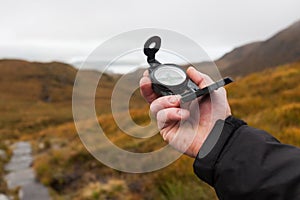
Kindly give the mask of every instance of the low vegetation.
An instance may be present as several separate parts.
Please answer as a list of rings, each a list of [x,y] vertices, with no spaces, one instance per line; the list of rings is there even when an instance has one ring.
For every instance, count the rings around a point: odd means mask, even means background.
[[[300,81],[300,62],[289,64],[271,70],[271,69],[258,73],[253,74],[239,80],[228,88],[228,95],[230,104],[234,115],[244,119],[249,125],[260,128],[269,132],[279,139],[284,143],[300,146]]]
[[[28,140],[32,142],[36,159],[34,164],[39,180],[44,184],[48,186],[54,199],[76,199],[80,200],[107,199],[207,199],[217,199],[213,190],[194,175],[192,167],[193,159],[183,156],[171,165],[155,172],[140,174],[123,173],[112,169],[97,161],[83,146],[77,134],[72,120],[71,101],[69,97],[61,97],[61,95],[71,95],[71,88],[72,84],[68,81],[63,82],[71,86],[64,87],[65,91],[58,94],[59,98],[53,94],[59,91],[54,89],[56,81],[48,86],[51,98],[41,98],[41,87],[34,92],[38,80],[34,77],[27,81],[28,88],[18,92],[11,91],[0,97],[0,109],[2,113],[0,121],[0,144],[7,144],[17,140]],[[238,80],[227,88],[230,103],[234,115],[245,120],[249,125],[266,130],[285,143],[300,146],[300,61],[262,72],[253,74]],[[104,93],[97,93],[99,101],[95,106],[98,113],[98,121],[111,141],[122,148],[135,152],[147,152],[161,148],[165,144],[159,136],[148,139],[135,139],[124,134],[115,123],[109,109],[110,101],[103,101],[102,95],[109,95],[112,87],[118,77],[106,77],[106,89]],[[133,120],[140,125],[145,125],[149,122],[148,107],[136,90],[135,96],[131,99],[130,112]],[[4,79],[0,79],[0,91],[4,92],[8,84],[3,86]],[[75,71],[70,73],[64,72],[65,78],[74,76]],[[20,69],[9,73],[20,73]],[[13,87],[22,88],[20,84]],[[38,67],[31,70],[40,70]],[[29,99],[27,94],[32,95]],[[60,77],[55,79],[61,81]],[[124,115],[121,111],[120,116]]]

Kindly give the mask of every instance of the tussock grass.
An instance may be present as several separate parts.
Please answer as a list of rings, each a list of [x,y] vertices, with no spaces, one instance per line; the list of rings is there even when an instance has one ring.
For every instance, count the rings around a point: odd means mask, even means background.
[[[52,63],[46,74],[39,64],[29,64],[25,62],[17,62],[12,65],[18,68],[3,67],[0,61],[0,70],[12,74],[0,78],[0,91],[4,94],[0,98],[0,110],[2,114],[0,118],[0,142],[23,139],[31,140],[34,145],[34,150],[37,157],[34,166],[40,181],[49,186],[55,199],[125,199],[185,199],[217,199],[212,189],[196,178],[192,169],[193,159],[184,156],[169,166],[156,172],[144,174],[132,174],[122,173],[109,168],[95,160],[83,146],[76,132],[72,119],[70,95],[71,81],[75,73],[73,69],[68,67],[63,71],[64,77],[56,76],[54,70],[60,70],[61,66],[57,63]],[[239,79],[233,84],[227,87],[229,100],[234,115],[245,120],[249,125],[266,130],[285,143],[300,146],[300,61],[273,69],[247,76]],[[122,148],[134,152],[149,152],[166,145],[158,135],[149,139],[136,139],[129,136],[119,129],[110,112],[110,102],[106,95],[111,94],[111,89],[117,79],[107,76],[102,76],[106,81],[103,90],[96,95],[96,108],[98,115],[98,120],[110,140]],[[130,114],[132,119],[141,126],[145,126],[150,122],[148,105],[142,99],[137,90],[134,96],[130,101]],[[40,93],[43,89],[40,85],[45,79],[51,83],[46,92],[50,92],[52,101],[48,102],[45,93]],[[134,131],[124,118],[124,127]],[[54,73],[53,77],[48,77],[49,69]],[[120,111],[119,116],[127,116]],[[91,72],[88,77],[94,76]],[[126,94],[125,87],[123,93]]]
[[[229,100],[232,108],[233,114],[244,119],[249,125],[268,131],[283,142],[286,143],[299,146],[300,112],[300,62],[293,63],[281,66],[275,69],[271,69],[258,73],[253,74],[241,79],[237,80],[236,83],[227,87]]]

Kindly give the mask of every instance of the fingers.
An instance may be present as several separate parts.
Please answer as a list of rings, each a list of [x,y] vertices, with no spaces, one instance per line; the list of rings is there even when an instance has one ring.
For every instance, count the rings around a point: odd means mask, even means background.
[[[180,96],[178,95],[175,95],[171,96],[167,96],[161,97],[153,101],[151,105],[150,106],[150,110],[153,115],[156,116],[158,127],[160,130],[168,126],[172,123],[177,122],[181,120],[185,120],[190,117],[190,113],[188,110],[180,108]]]
[[[142,95],[146,100],[148,103],[152,103],[152,101],[154,101],[157,97],[158,99],[158,95],[153,92],[152,88],[152,84],[150,78],[148,76],[148,70],[146,70],[143,75],[143,76],[140,81],[140,91]]]
[[[150,110],[152,114],[152,115],[157,116],[157,113],[161,110],[168,108],[175,108],[180,106],[180,96],[178,95],[173,95],[169,96],[164,96],[157,99],[152,102],[150,106]]]
[[[190,117],[190,112],[187,110],[179,108],[165,108],[167,109],[163,109],[159,111],[158,110],[157,117],[157,121],[158,127],[160,130],[166,127],[171,123],[177,122],[181,120],[185,120]]]
[[[189,67],[187,70],[187,74],[194,83],[196,83],[196,86],[197,84],[199,88],[203,88],[213,83],[213,81],[209,76],[198,71],[193,67]]]

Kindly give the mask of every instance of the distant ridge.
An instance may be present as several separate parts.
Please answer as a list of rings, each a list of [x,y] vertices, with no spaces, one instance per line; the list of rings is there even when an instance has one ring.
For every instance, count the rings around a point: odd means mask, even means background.
[[[300,21],[298,21],[285,29],[276,34],[272,37],[265,41],[250,43],[237,48],[221,57],[221,58],[215,61],[216,64],[220,70],[223,76],[228,75],[235,77],[240,76],[244,76],[251,73],[264,70],[264,69],[269,68],[288,63],[300,60]],[[198,65],[202,66],[208,63],[199,63]]]
[[[0,61],[0,71],[1,75],[0,82],[0,91],[2,94],[2,98],[16,99],[21,100],[39,100],[47,102],[54,101],[60,101],[71,100],[71,94],[74,81],[76,73],[76,69],[71,66],[70,65],[58,62],[41,63],[39,62],[30,62],[22,60],[6,59]]]

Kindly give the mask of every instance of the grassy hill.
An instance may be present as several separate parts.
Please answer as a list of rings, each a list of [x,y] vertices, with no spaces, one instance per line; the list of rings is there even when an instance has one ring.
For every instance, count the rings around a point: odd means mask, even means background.
[[[227,53],[223,56],[217,60],[215,62],[221,72],[224,76],[230,76],[235,77],[244,76],[249,74],[255,72],[261,71],[268,68],[273,68],[279,65],[294,62],[300,60],[300,21],[298,21],[293,24],[285,29],[276,34],[270,38],[264,41],[259,41],[251,43],[238,47]],[[205,68],[209,63],[204,62],[196,64]]]
[[[281,140],[282,142],[295,145],[300,146],[300,67],[300,62],[297,62],[280,66],[275,69],[268,69],[262,72],[252,74],[244,78],[237,80],[235,84],[231,85],[228,90],[229,101],[233,111],[234,115],[244,119],[251,125],[265,130],[271,133]]]
[[[2,114],[0,117],[0,137],[6,139],[15,138],[22,134],[31,133],[42,129],[47,126],[60,124],[72,120],[72,116],[70,111],[72,94],[73,83],[76,73],[75,69],[65,64],[55,62],[46,64],[40,63],[30,63],[25,61],[13,60],[2,60],[0,63],[0,71],[1,75],[0,82],[0,90],[1,94],[0,101],[0,109]]]
[[[11,139],[17,138],[21,135],[34,133],[50,126],[54,126],[73,121],[72,112],[72,94],[74,82],[77,71],[74,67],[63,63],[56,62],[46,63],[30,62],[19,60],[0,60],[0,94],[0,110],[2,114],[0,117],[0,138]],[[95,106],[98,115],[106,113],[110,111],[110,98],[114,84],[118,81],[119,76],[115,76],[103,74],[99,82],[99,86],[96,92]],[[88,84],[92,78],[99,76],[100,72],[87,70],[83,72],[85,80]],[[141,97],[133,98],[135,102],[144,102]],[[140,107],[140,104],[132,104],[131,107]],[[124,87],[123,93],[127,94],[126,87]],[[140,78],[136,76],[137,81]]]
[[[1,112],[0,123],[0,145],[4,147],[9,143],[15,140],[28,140],[32,142],[36,159],[34,166],[40,181],[49,186],[52,196],[56,199],[205,199],[216,199],[213,190],[194,176],[192,169],[193,159],[184,156],[168,167],[155,172],[143,174],[134,174],[122,173],[107,167],[96,160],[86,151],[78,137],[72,120],[71,105],[72,86],[74,81],[76,70],[70,66],[60,63],[50,63],[46,64],[12,60],[5,60],[0,62],[0,71],[2,75],[0,81],[0,108]],[[227,88],[230,103],[234,115],[243,119],[253,126],[269,131],[283,142],[300,146],[300,61],[250,75],[238,80]],[[107,97],[111,94],[112,89],[118,78],[105,75],[101,90],[97,91],[96,106],[98,114],[98,120],[111,140],[120,147],[135,152],[145,152],[160,148],[165,144],[159,136],[148,139],[135,139],[126,135],[117,127],[109,110],[110,102]],[[147,104],[142,100],[137,91],[131,101],[130,112],[133,119],[140,124],[145,124],[149,121]],[[139,77],[131,74],[127,78],[137,84]],[[88,77],[95,76],[95,72],[86,71]],[[0,191],[5,189],[0,185]],[[124,94],[127,89],[124,85]],[[126,118],[123,123],[127,123]]]

